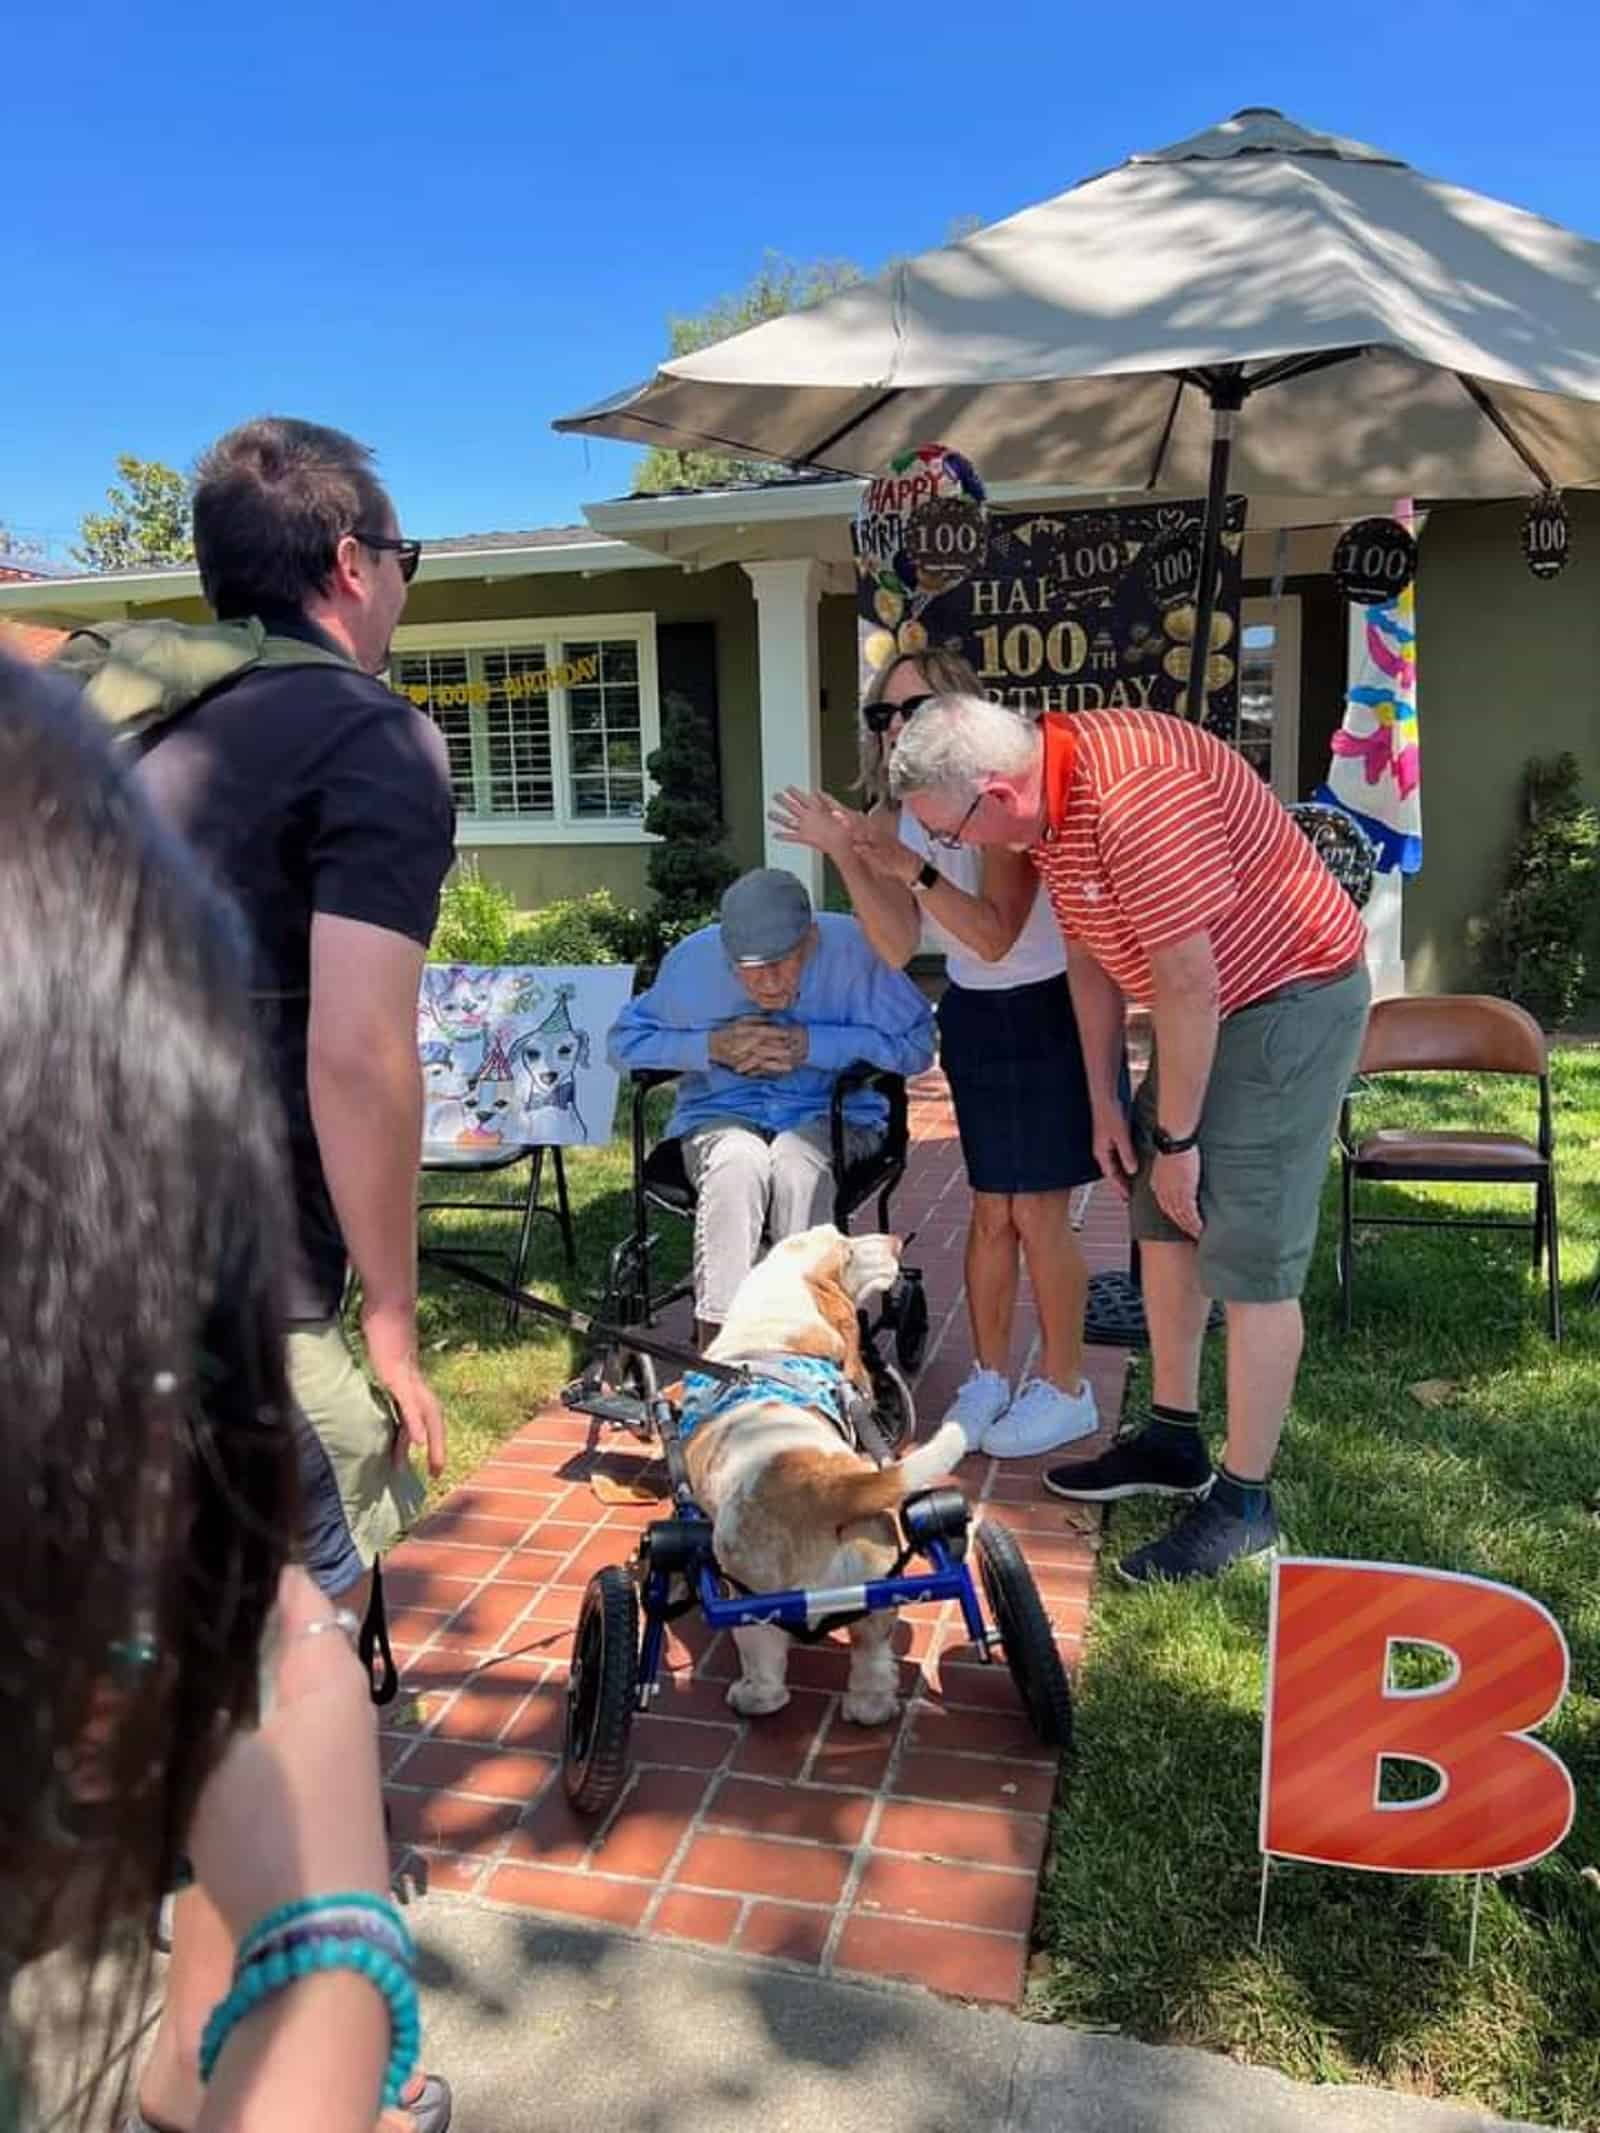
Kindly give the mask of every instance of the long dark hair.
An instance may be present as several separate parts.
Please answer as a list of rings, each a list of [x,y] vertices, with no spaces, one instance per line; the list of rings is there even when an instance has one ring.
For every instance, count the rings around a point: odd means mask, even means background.
[[[238,921],[156,820],[70,688],[0,657],[0,1731],[7,1776],[0,1788],[0,1970],[65,1935],[99,1954],[121,1915],[147,1916],[171,1878],[198,1793],[229,1730],[255,1717],[261,1635],[294,1528],[294,1473],[278,1294],[284,1224],[277,1114],[257,1053],[244,989],[247,960]],[[87,2020],[72,2024],[85,2060]]]

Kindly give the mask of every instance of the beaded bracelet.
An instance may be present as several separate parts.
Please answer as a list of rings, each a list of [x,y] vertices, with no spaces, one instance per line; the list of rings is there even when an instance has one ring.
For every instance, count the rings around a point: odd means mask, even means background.
[[[239,1945],[235,1969],[244,1967],[290,1931],[333,1932],[372,1940],[408,1965],[416,1963],[416,1947],[399,1909],[391,1900],[363,1891],[297,1899],[267,1913],[252,1926]]]
[[[391,2046],[381,2099],[382,2109],[396,2108],[420,2057],[420,2018],[415,1984],[410,1969],[385,1952],[366,1943],[329,1937],[311,1942],[290,1952],[271,1954],[238,1968],[231,1991],[208,2019],[200,2046],[201,2081],[209,2082],[226,2041],[236,2026],[274,1993],[305,1978],[347,1968],[368,1978],[384,1996],[390,2015]]]

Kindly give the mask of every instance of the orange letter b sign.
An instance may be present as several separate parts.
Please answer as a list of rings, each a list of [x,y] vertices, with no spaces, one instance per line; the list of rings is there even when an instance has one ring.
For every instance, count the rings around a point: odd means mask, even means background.
[[[1283,1559],[1275,1565],[1263,1753],[1261,1847],[1271,1855],[1362,1869],[1420,1874],[1507,1871],[1528,1867],[1562,1842],[1572,1822],[1575,1802],[1572,1781],[1553,1751],[1525,1736],[1556,1711],[1567,1689],[1568,1655],[1562,1632],[1544,1607],[1508,1587],[1467,1576],[1407,1567],[1329,1560]],[[1435,1646],[1449,1664],[1449,1678],[1424,1688],[1398,1688],[1390,1678],[1391,1652],[1405,1645]],[[1431,1766],[1438,1783],[1425,1798],[1386,1801],[1382,1796],[1385,1760]]]

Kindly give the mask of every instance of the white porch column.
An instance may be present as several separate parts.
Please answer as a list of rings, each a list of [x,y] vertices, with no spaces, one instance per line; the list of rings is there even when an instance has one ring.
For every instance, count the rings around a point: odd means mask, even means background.
[[[802,558],[742,564],[753,585],[757,603],[762,797],[765,865],[791,870],[804,882],[816,907],[820,908],[823,891],[823,860],[808,848],[778,842],[764,815],[771,794],[790,784],[813,790],[820,785],[820,702],[818,620],[821,570],[816,560]]]

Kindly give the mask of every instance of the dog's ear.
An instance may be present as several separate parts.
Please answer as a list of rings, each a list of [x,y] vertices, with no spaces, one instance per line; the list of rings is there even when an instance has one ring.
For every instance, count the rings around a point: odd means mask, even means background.
[[[806,1277],[818,1314],[841,1344],[840,1365],[853,1384],[864,1392],[871,1388],[863,1359],[857,1310],[841,1283],[844,1252],[841,1243],[822,1265],[810,1272]]]

